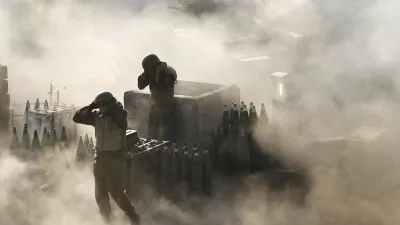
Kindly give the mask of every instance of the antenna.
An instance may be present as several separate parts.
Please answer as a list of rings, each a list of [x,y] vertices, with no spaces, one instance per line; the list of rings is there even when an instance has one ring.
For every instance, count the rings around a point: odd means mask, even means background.
[[[48,93],[50,96],[50,100],[49,98],[50,102],[49,100],[50,104],[52,104],[52,90],[53,84],[51,80],[50,85],[50,89]]]
[[[54,105],[53,98],[53,94],[55,89],[57,95],[56,98],[56,105],[60,105],[60,91],[53,82],[52,80],[50,83],[50,91],[48,93],[50,96],[49,107]],[[62,88],[65,90],[68,88],[65,86]]]
[[[60,92],[57,88],[57,105],[59,105],[60,101]]]
[[[50,91],[48,93],[50,96],[49,106],[50,105],[54,104],[53,103],[52,99],[53,101],[53,87],[55,86],[52,80],[50,83]]]

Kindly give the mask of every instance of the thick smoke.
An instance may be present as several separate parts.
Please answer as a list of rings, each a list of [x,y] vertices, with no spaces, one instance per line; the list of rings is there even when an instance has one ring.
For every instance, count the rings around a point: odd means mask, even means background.
[[[202,213],[180,209],[164,200],[152,199],[138,205],[138,211],[146,216],[146,220],[161,224],[173,223],[232,224],[293,224],[394,224],[399,221],[397,203],[399,199],[397,171],[398,171],[397,110],[399,80],[397,76],[399,52],[396,10],[400,4],[396,1],[331,1],[327,0],[309,1],[221,1],[208,5],[198,2],[105,0],[97,1],[5,0],[0,3],[0,63],[9,66],[10,88],[13,103],[22,103],[37,96],[44,101],[51,79],[61,91],[61,101],[82,105],[89,103],[99,90],[111,90],[121,101],[124,90],[136,89],[136,78],[141,72],[140,61],[145,54],[155,53],[177,70],[180,79],[225,83],[238,83],[245,100],[264,101],[270,106],[271,86],[268,73],[279,70],[294,73],[294,87],[299,90],[298,99],[289,114],[270,114],[274,124],[267,130],[272,133],[279,127],[279,136],[272,141],[285,145],[280,155],[285,159],[299,161],[307,166],[314,180],[307,207],[297,207],[289,202],[267,203],[266,199],[271,196],[257,176],[248,178],[240,190],[231,190],[226,186],[224,193],[235,193],[218,196],[209,202]],[[71,168],[67,159],[72,157],[59,156],[55,159],[35,162],[22,162],[4,152],[0,161],[0,224],[101,224],[93,196],[93,184],[90,168]],[[239,53],[228,51],[221,43],[229,36],[261,32],[271,36],[274,47],[290,42],[276,31],[280,29],[295,31],[305,36],[298,50],[279,55],[279,60],[245,66],[232,59]],[[342,154],[321,150],[318,154],[302,148],[304,139],[328,136],[346,136],[360,125],[375,126],[385,131],[381,140],[367,149],[352,147]],[[46,192],[37,191],[42,184],[41,176],[52,178],[57,185]],[[269,53],[270,49],[248,48],[243,54]],[[265,140],[265,132],[260,132],[260,140]],[[46,174],[40,167],[44,167],[53,174]],[[304,128],[300,131],[296,128],[300,124]]]

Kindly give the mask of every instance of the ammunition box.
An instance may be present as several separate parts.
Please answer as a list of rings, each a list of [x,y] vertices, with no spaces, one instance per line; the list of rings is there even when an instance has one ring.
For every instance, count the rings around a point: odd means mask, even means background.
[[[128,129],[126,132],[126,146],[128,151],[130,151],[130,149],[134,148],[135,144],[138,143],[139,139],[137,133],[137,131],[135,130]]]

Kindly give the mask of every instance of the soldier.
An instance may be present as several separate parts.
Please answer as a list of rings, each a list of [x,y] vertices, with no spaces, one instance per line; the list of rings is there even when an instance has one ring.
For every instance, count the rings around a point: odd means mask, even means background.
[[[122,104],[109,92],[101,92],[89,106],[86,106],[77,111],[73,118],[73,121],[80,124],[90,125],[94,126],[95,130],[96,141],[94,158],[95,160],[94,164],[95,196],[101,214],[106,221],[110,222],[111,208],[109,198],[109,193],[118,205],[130,219],[132,224],[139,224],[140,219],[125,192],[126,182],[126,169],[125,150],[127,122],[127,112],[123,108]]]
[[[149,120],[149,136],[153,138],[167,140],[173,140],[173,130],[172,126],[174,123],[174,111],[175,107],[174,96],[174,87],[177,81],[177,74],[175,70],[164,62],[162,62],[155,54],[150,54],[143,59],[142,64],[144,71],[138,78],[138,88],[141,90],[149,86],[151,93],[151,106]]]

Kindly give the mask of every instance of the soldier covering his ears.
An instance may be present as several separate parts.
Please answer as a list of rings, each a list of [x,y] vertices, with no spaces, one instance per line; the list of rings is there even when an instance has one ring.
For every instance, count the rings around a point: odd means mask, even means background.
[[[126,142],[127,116],[127,112],[123,108],[122,104],[109,92],[101,92],[91,104],[77,111],[72,120],[77,123],[94,126],[96,140],[93,173],[94,171],[95,189],[95,197],[101,214],[106,221],[110,222],[111,210],[109,194],[129,218],[132,224],[139,224],[140,219],[129,199],[125,191],[126,184],[127,180],[125,175],[126,171],[125,146]]]
[[[177,81],[177,73],[172,67],[163,62],[154,54],[150,54],[143,59],[142,64],[144,71],[138,78],[138,88],[141,90],[149,86],[151,94],[151,106],[149,120],[149,136],[153,138],[167,140],[172,140],[174,117],[175,108],[174,93],[174,88]]]

